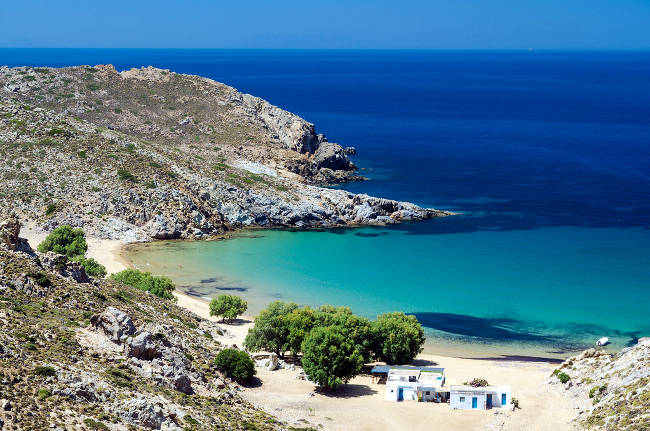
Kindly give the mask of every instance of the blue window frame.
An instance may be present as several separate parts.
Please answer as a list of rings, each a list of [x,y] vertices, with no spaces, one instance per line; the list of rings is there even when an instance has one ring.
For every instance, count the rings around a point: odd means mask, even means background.
[[[504,392],[501,396],[501,405],[504,406],[506,405],[506,395]]]

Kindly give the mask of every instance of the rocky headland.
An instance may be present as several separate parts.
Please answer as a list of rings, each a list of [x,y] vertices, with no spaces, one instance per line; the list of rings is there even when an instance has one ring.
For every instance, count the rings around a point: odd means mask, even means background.
[[[235,88],[198,76],[184,75],[150,67],[118,72],[112,65],[60,68],[0,67],[0,204],[17,211],[24,221],[35,222],[46,231],[63,223],[84,228],[89,236],[130,242],[157,239],[202,238],[245,227],[270,227],[307,228],[386,224],[448,215],[448,212],[421,208],[416,205],[323,187],[328,184],[361,179],[350,157],[357,151],[330,142],[310,123],[259,98],[238,92]]]
[[[614,431],[621,430],[638,431],[650,429],[650,338],[641,338],[636,345],[628,347],[613,355],[596,349],[590,349],[577,356],[569,358],[552,374],[547,383],[555,387],[567,397],[568,401],[575,409],[577,415],[576,422],[588,429]]]

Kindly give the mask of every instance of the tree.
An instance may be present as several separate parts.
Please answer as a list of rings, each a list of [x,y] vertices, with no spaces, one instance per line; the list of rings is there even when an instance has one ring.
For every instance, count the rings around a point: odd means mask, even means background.
[[[270,352],[274,352],[283,358],[285,353],[289,348],[288,338],[289,332],[289,321],[286,316],[299,306],[294,303],[286,303],[279,301],[274,301],[255,318],[254,324],[253,328],[250,328],[244,341],[244,345],[247,350],[254,352],[263,350]]]
[[[227,375],[239,381],[244,381],[255,375],[256,372],[254,362],[246,352],[235,349],[230,348],[222,350],[218,353],[215,359],[215,365],[217,369],[223,372]]]
[[[125,284],[140,290],[148,291],[153,294],[162,298],[167,299],[176,300],[172,293],[175,288],[173,281],[169,277],[163,276],[154,276],[150,273],[132,269],[127,269],[110,275],[111,279]]]
[[[316,320],[315,313],[310,307],[303,307],[294,310],[286,315],[285,319],[288,327],[287,344],[287,351],[288,349],[295,359],[302,350],[302,344],[304,340],[313,328]]]
[[[72,261],[81,263],[80,264],[84,267],[85,271],[89,276],[93,277],[104,278],[107,274],[106,268],[102,265],[98,263],[95,259],[91,258],[87,258],[83,256],[78,256],[71,259]]]
[[[346,383],[360,371],[363,365],[363,359],[355,344],[339,327],[315,327],[304,340],[302,348],[303,354],[302,363],[305,373],[309,379],[321,386],[331,389],[336,389],[341,383]]]
[[[349,307],[337,307],[326,305],[320,307],[315,316],[315,325],[320,327],[335,326],[339,327],[355,344],[366,362],[371,359],[371,353],[373,337],[372,325],[368,319],[354,315]]]
[[[220,316],[224,320],[230,320],[234,319],[245,312],[247,308],[247,302],[240,297],[235,295],[224,294],[212,299],[209,306],[210,310],[210,316]]]
[[[380,315],[372,324],[373,334],[373,344],[372,349],[376,356],[390,364],[404,364],[409,363],[421,352],[425,339],[423,329],[415,316],[405,314],[401,312],[394,312]]]
[[[88,247],[85,239],[85,235],[83,230],[79,228],[75,229],[68,225],[63,225],[54,229],[37,248],[38,251],[43,253],[51,251],[55,253],[65,255],[71,258],[79,256],[84,256]]]

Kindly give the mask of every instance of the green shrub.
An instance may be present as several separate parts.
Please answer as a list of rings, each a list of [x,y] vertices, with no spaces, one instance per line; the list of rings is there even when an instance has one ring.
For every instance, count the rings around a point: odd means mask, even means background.
[[[124,169],[118,169],[117,172],[118,177],[120,180],[132,182],[137,182],[137,178],[132,174],[128,171]]]
[[[570,376],[567,374],[563,372],[558,372],[557,375],[558,378],[562,384],[566,383],[567,382],[570,380]]]
[[[56,371],[53,367],[49,366],[37,366],[34,370],[34,374],[35,374],[42,377],[49,377],[54,376],[56,375]]]
[[[48,287],[52,285],[51,281],[46,273],[42,271],[31,271],[26,275],[31,279],[38,285],[42,287]]]
[[[40,388],[38,392],[38,396],[40,400],[44,400],[52,395],[51,391],[47,388]]]
[[[125,284],[140,290],[148,291],[153,294],[162,298],[167,299],[176,300],[172,293],[175,288],[174,284],[170,278],[165,276],[154,276],[150,273],[132,269],[127,269],[117,273],[111,274],[110,278],[114,280]]]
[[[45,215],[48,216],[49,216],[56,212],[58,208],[58,205],[54,203],[50,203],[46,208]]]
[[[87,418],[83,421],[85,425],[92,430],[107,430],[109,429],[104,423],[96,421],[91,418]]]
[[[246,352],[235,349],[224,349],[218,353],[215,359],[215,364],[216,368],[229,376],[239,381],[244,381],[255,375],[256,371],[254,362]]]
[[[90,91],[95,91],[101,88],[101,87],[98,83],[94,83],[92,82],[87,84],[86,83],[86,88]]]
[[[240,297],[235,295],[223,294],[225,295],[220,295],[216,298],[212,299],[209,306],[210,308],[210,316],[218,316],[225,320],[231,320],[236,318],[247,310],[247,302]]]
[[[474,378],[470,381],[464,382],[464,385],[475,387],[485,387],[489,386],[488,382],[486,379],[482,378]]]
[[[83,230],[79,228],[75,229],[68,225],[62,225],[53,230],[37,248],[38,251],[44,253],[50,251],[71,257],[84,256],[88,248]]]
[[[87,275],[98,278],[104,278],[107,274],[106,268],[102,265],[92,258],[86,258],[82,256],[78,256],[70,259],[75,262],[79,262],[84,269]]]

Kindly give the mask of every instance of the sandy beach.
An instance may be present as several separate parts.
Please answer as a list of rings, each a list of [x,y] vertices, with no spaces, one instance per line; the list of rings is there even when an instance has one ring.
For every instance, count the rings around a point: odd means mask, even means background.
[[[333,393],[317,392],[313,384],[297,378],[298,370],[280,369],[271,372],[258,367],[255,382],[242,388],[242,395],[252,403],[295,426],[320,426],[326,430],[426,430],[436,428],[455,430],[549,430],[558,431],[574,429],[572,418],[576,415],[561,395],[543,382],[556,366],[543,362],[507,361],[468,359],[424,353],[415,360],[418,365],[445,367],[448,385],[458,384],[475,377],[485,377],[490,383],[511,385],[513,396],[518,399],[521,408],[516,410],[457,411],[449,409],[447,404],[404,402],[397,403],[384,400],[385,386],[373,383],[368,375],[360,375]],[[129,265],[120,255],[123,242],[88,238],[88,255],[106,266],[109,273],[125,269]],[[224,344],[242,346],[243,340],[253,321],[253,316],[243,316],[232,324],[221,324],[230,332],[220,340]],[[210,320],[208,301],[176,291],[178,305]],[[29,225],[20,232],[34,248],[45,238],[46,234]]]

